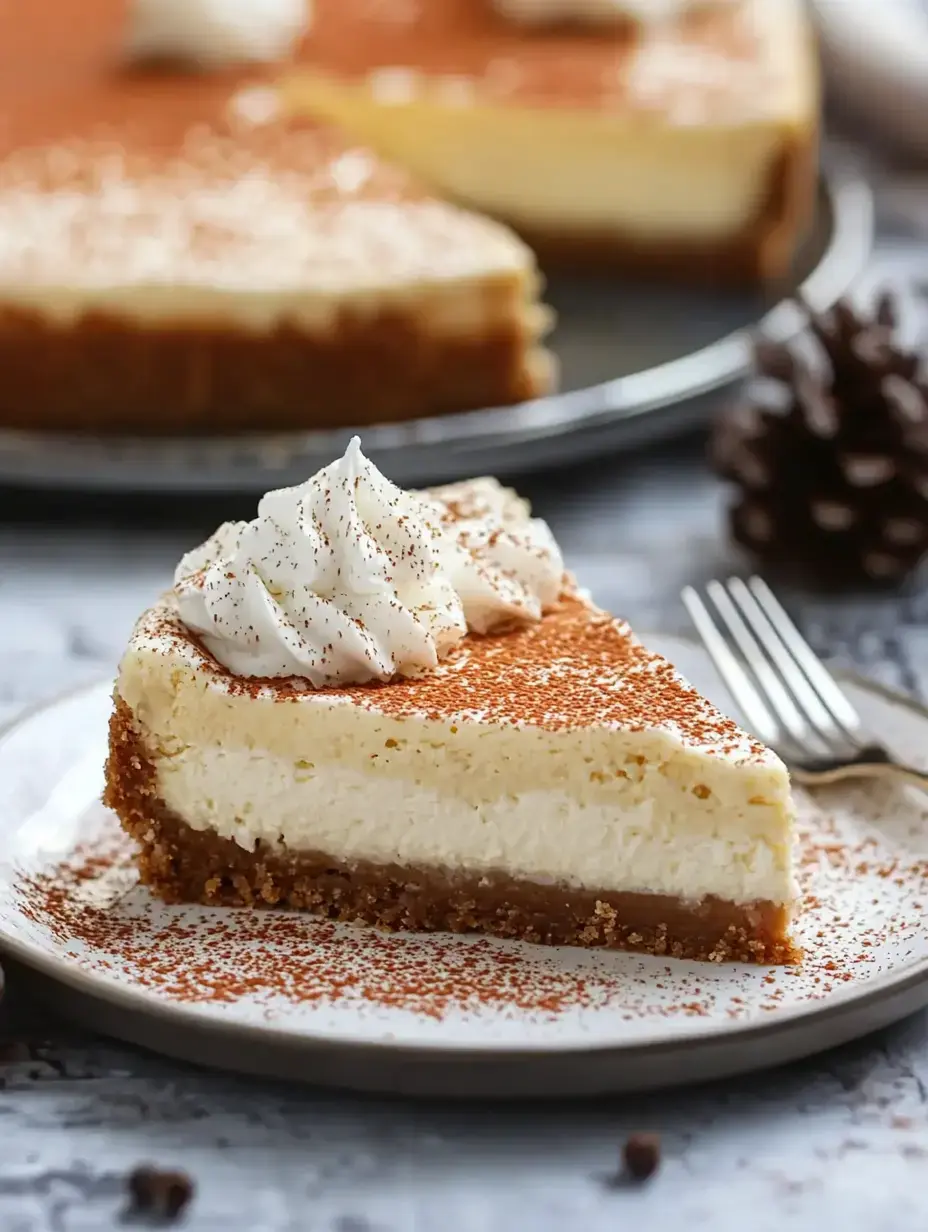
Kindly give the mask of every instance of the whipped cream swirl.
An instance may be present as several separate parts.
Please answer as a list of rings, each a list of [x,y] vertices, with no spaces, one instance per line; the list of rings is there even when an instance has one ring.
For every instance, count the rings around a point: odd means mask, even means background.
[[[311,19],[310,0],[132,0],[129,16],[127,47],[130,58],[172,58],[209,68],[250,62],[274,62],[289,54]]]
[[[564,565],[560,550],[547,524],[541,519],[531,517],[528,503],[492,478],[479,478],[418,493],[438,511],[447,537],[443,546],[443,563],[459,595],[469,631],[486,634],[507,626],[537,621],[558,599],[564,587]]]
[[[631,19],[643,25],[660,24],[670,22],[692,10],[729,6],[742,0],[494,0],[496,8],[506,19],[526,25],[541,25],[566,22],[577,24],[596,24],[613,22],[623,18]]]
[[[183,558],[176,571],[174,595],[180,619],[221,663],[238,675],[257,677],[304,677],[315,687],[381,680],[431,670],[471,631],[482,633],[537,620],[561,593],[564,577],[561,555],[545,523],[529,516],[527,505],[490,479],[420,493],[404,492],[391,483],[365,458],[355,437],[343,457],[300,486],[266,494],[252,522],[224,524],[206,543]]]

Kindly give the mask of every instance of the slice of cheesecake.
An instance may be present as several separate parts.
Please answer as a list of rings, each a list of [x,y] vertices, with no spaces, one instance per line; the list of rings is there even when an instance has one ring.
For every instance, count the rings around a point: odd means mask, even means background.
[[[367,564],[352,605],[333,613],[330,585],[292,586],[292,561],[319,570],[319,546],[281,547],[283,521],[271,503],[250,527],[226,527],[206,550],[184,561],[174,590],[140,619],[120,669],[111,724],[106,801],[139,844],[142,879],[166,901],[291,906],[391,928],[470,930],[543,943],[627,948],[698,959],[782,962],[792,955],[788,927],[795,896],[792,868],[792,808],[787,774],[781,762],[689,687],[666,660],[644,648],[625,624],[600,611],[548,566],[556,557],[545,541],[531,551],[536,580],[545,574],[544,590],[518,590],[514,562],[528,534],[525,508],[502,493],[499,529],[475,533],[473,511],[488,489],[467,487],[427,495],[444,507],[445,526],[483,570],[461,583],[468,633],[453,599],[429,594],[417,607],[399,591],[389,606],[441,628],[438,662],[427,662],[405,623],[404,663],[368,657],[359,683],[323,683],[335,663],[361,662],[371,639],[383,647],[386,609],[377,607]],[[499,632],[475,632],[488,619],[487,554],[493,554],[497,595],[507,588],[508,618]],[[420,542],[428,566],[405,591],[419,597],[436,564]],[[391,557],[398,572],[416,555],[407,548]],[[274,582],[259,560],[280,562]],[[269,674],[246,675],[249,660]],[[408,513],[394,527],[405,535]]]
[[[747,281],[783,276],[806,228],[813,207],[818,118],[817,72],[811,35],[801,0],[709,0],[701,4],[556,4],[514,0],[451,0],[421,5],[404,0],[317,0],[315,18],[304,43],[299,66],[287,75],[285,91],[293,108],[335,120],[354,136],[408,167],[443,194],[514,225],[546,259],[716,281]],[[576,17],[554,25],[516,20],[537,13]],[[596,20],[605,10],[639,16]]]
[[[282,117],[266,68],[235,66],[213,72],[120,61],[124,0],[59,0],[54,18],[71,36],[52,38],[44,5],[0,17],[0,106],[0,426],[147,434],[229,433],[387,422],[516,402],[548,391],[553,362],[540,343],[551,322],[539,300],[540,280],[533,253],[504,226],[440,199],[357,143],[310,120]]]

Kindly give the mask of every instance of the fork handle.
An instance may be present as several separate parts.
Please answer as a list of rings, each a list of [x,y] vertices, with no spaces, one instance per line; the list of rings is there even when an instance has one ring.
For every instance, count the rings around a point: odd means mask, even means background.
[[[883,779],[898,779],[928,793],[928,773],[900,764],[888,762],[876,763],[865,762],[849,764],[824,770],[813,770],[790,767],[791,775],[797,782],[805,786],[824,786],[856,778]]]

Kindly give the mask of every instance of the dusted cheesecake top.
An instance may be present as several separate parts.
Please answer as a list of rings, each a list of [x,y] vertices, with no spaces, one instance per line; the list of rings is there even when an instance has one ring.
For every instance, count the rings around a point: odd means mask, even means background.
[[[296,324],[334,321],[337,298],[365,299],[391,289],[400,298],[410,289],[465,285],[492,272],[522,278],[527,298],[535,282],[535,261],[528,248],[504,226],[424,194],[407,174],[313,123],[275,117],[273,91],[255,86],[217,99],[218,84],[207,78],[206,98],[186,109],[187,93],[165,95],[166,112],[152,129],[158,109],[142,107],[136,124],[131,108],[121,130],[89,123],[87,136],[19,150],[0,160],[0,276],[7,299],[65,322],[92,311],[174,323],[218,315],[250,329],[264,330],[284,319]]]
[[[439,284],[443,279],[476,277],[489,268],[516,271],[534,266],[527,248],[501,226],[420,194],[403,172],[388,168],[366,150],[347,147],[333,134],[299,123],[246,129],[228,120],[191,129],[177,150],[166,156],[127,153],[121,139],[77,141],[46,149],[21,151],[0,167],[0,273],[6,286],[29,284],[94,288],[142,283],[173,288],[201,283],[219,290],[306,289],[318,294],[382,286],[389,277]]]
[[[208,73],[128,63],[125,42],[132,39],[132,19],[156,14],[176,31],[180,7],[194,20],[250,21],[271,23],[282,0],[183,0],[139,0],[131,13],[127,0],[55,0],[54,5],[0,5],[0,276],[7,300],[68,324],[89,311],[158,322],[219,317],[257,330],[270,328],[283,317],[300,325],[334,321],[333,296],[371,297],[388,288],[430,287],[483,278],[488,271],[514,274],[533,287],[535,263],[529,249],[504,227],[429,196],[410,176],[319,123],[284,116],[267,67],[251,64]]]
[[[328,76],[361,86],[385,106],[402,107],[421,101],[458,110],[487,103],[538,108],[589,108],[614,117],[630,112],[669,117],[698,115],[700,122],[746,122],[751,119],[792,116],[811,87],[796,61],[797,31],[807,28],[801,0],[738,0],[689,6],[668,20],[643,22],[636,19],[607,24],[588,20],[532,25],[512,19],[521,0],[444,0],[430,4],[411,4],[406,0],[383,0],[375,6],[364,0],[316,0],[314,21],[302,45],[293,84],[296,97],[302,81]],[[667,6],[656,0],[624,5],[640,14],[657,5],[667,15]],[[582,14],[586,6],[557,0],[558,8]],[[522,0],[525,6],[547,7],[538,0]],[[506,6],[507,17],[494,4]]]
[[[388,481],[364,456],[355,437],[343,457],[298,487],[267,493],[251,523],[224,524],[207,542],[181,560],[175,576],[175,595],[179,616],[220,662],[238,675],[253,677],[305,677],[314,687],[392,678],[432,670],[469,631],[482,633],[537,621],[558,600],[564,585],[564,568],[559,550],[545,522],[530,517],[527,505],[489,478],[421,493],[404,492]]]
[[[622,731],[663,735],[684,748],[731,762],[780,767],[779,759],[692,688],[666,659],[642,645],[626,623],[596,608],[580,594],[566,594],[541,620],[485,636],[469,634],[433,671],[385,682],[329,686],[315,691],[304,678],[264,679],[236,675],[219,663],[179,618],[176,594],[172,592],[142,616],[135,629],[120,671],[120,693],[132,707],[147,690],[149,681],[170,673],[177,689],[177,668],[199,682],[202,689],[236,698],[259,700],[280,715],[275,731],[295,731],[299,723],[291,707],[320,706],[346,712],[360,710],[403,722],[426,721],[440,724],[449,732],[458,724],[558,732]]]

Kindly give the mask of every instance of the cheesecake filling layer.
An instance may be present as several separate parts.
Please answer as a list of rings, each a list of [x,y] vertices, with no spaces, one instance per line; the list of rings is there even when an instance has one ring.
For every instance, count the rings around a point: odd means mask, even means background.
[[[764,834],[754,813],[769,812],[770,805],[748,803],[709,775],[712,786],[696,783],[714,796],[714,808],[695,810],[690,804],[693,789],[666,776],[663,762],[647,768],[639,780],[620,791],[591,788],[584,799],[567,790],[522,790],[475,802],[455,797],[424,782],[311,763],[308,757],[295,762],[264,752],[215,746],[189,749],[170,758],[153,759],[158,797],[192,828],[231,839],[246,851],[264,850],[279,854],[322,853],[340,864],[383,864],[492,875],[502,873],[533,882],[616,891],[647,892],[690,900],[712,896],[736,903],[789,901],[792,892],[788,849],[780,835]],[[610,774],[609,767],[591,773]]]
[[[784,143],[780,130],[760,124],[726,126],[708,124],[697,99],[680,104],[679,124],[667,127],[619,120],[612,116],[592,117],[587,112],[537,111],[511,106],[492,110],[476,102],[465,108],[449,108],[430,98],[436,86],[423,80],[408,103],[378,108],[364,86],[327,80],[309,73],[288,87],[294,106],[311,113],[316,110],[464,205],[484,211],[529,234],[568,238],[574,234],[621,238],[640,236],[650,241],[715,240],[746,232],[764,215]]]

